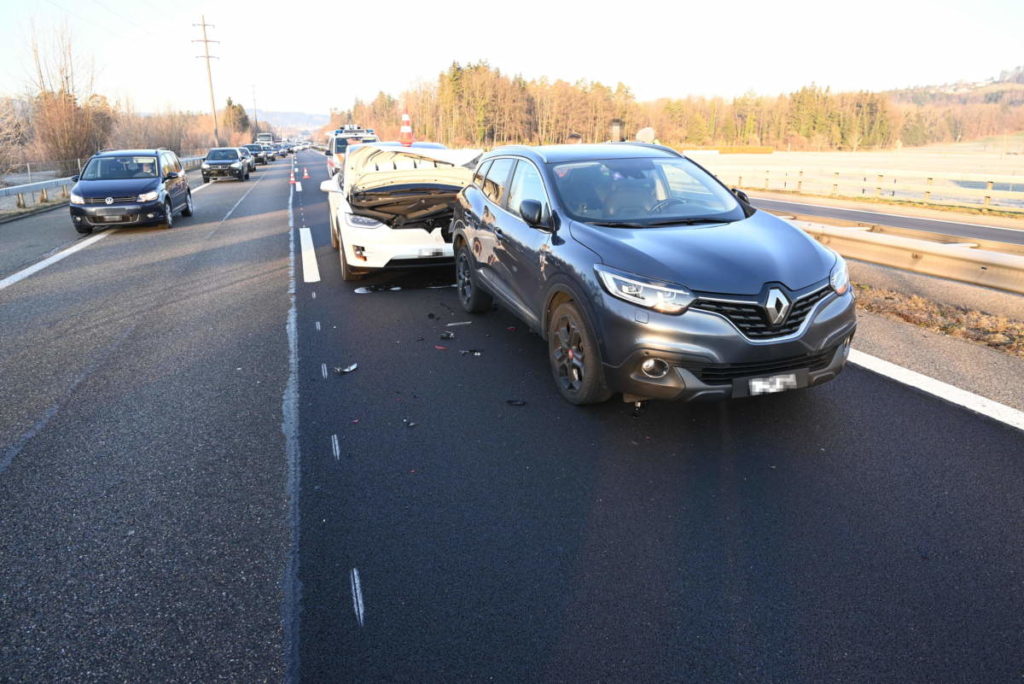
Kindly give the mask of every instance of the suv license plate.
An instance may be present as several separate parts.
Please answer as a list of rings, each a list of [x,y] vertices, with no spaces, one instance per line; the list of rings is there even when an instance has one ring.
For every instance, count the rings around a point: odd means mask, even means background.
[[[760,378],[751,378],[749,381],[749,395],[754,396],[763,394],[776,393],[791,389],[798,388],[797,378],[795,373],[789,373]]]

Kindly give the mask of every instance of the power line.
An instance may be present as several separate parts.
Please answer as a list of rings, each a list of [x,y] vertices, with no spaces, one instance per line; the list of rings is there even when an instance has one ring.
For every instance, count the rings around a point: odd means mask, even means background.
[[[191,41],[204,43],[204,55],[197,56],[197,58],[205,59],[207,69],[209,90],[213,120],[214,146],[219,146],[219,133],[218,129],[216,107],[212,79],[212,73],[210,60],[218,58],[209,54],[209,43],[218,43],[221,41],[210,40],[207,36],[207,27],[214,28],[216,26],[205,23],[205,15],[201,15],[201,24],[193,24],[194,27],[201,27],[203,38]]]

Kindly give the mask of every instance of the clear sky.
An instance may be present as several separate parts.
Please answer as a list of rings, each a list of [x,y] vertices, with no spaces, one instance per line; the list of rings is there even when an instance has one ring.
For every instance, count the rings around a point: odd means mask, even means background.
[[[381,90],[395,95],[418,82],[431,81],[452,62],[485,60],[507,74],[627,84],[640,100],[691,95],[732,97],[748,91],[774,96],[813,82],[834,90],[881,89],[985,79],[1024,62],[1024,0],[862,0],[847,2],[824,0],[732,0],[728,2],[599,3],[576,0],[521,0],[511,3],[397,1],[364,3],[317,0],[286,2],[199,0],[0,0],[0,94],[23,93],[31,68],[29,44],[33,29],[45,45],[52,30],[66,22],[83,65],[94,63],[97,90],[111,98],[130,98],[139,112],[167,109],[208,110],[209,101],[204,64],[194,24],[204,13],[211,30],[214,81],[218,107],[229,96],[251,108],[254,85],[259,109],[326,114],[331,107],[348,108],[356,98],[370,99]]]

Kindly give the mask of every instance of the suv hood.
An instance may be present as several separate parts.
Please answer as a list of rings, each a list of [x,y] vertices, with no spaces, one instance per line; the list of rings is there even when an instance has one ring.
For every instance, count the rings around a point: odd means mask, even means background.
[[[368,173],[361,174],[350,186],[348,202],[354,214],[369,217],[388,224],[395,229],[407,223],[419,222],[441,217],[453,211],[458,193],[472,181],[472,170],[462,167],[435,167]]]
[[[159,185],[159,178],[138,178],[136,179],[87,180],[79,180],[74,189],[75,193],[85,197],[94,198],[99,197],[135,195],[146,193],[157,189]]]
[[[682,285],[699,292],[757,296],[767,282],[779,282],[793,290],[799,290],[828,278],[835,261],[833,254],[799,229],[765,211],[757,211],[750,217],[734,223],[653,227],[637,229],[601,227],[573,221],[570,228],[572,237],[596,253],[605,265],[642,276]]]

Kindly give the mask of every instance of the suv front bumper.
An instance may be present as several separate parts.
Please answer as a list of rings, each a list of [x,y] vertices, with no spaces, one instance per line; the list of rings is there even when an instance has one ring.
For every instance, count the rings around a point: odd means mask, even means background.
[[[661,314],[634,306],[603,293],[604,312],[601,339],[607,387],[632,399],[660,399],[684,401],[746,397],[752,394],[751,379],[760,380],[753,387],[753,394],[763,390],[766,379],[785,376],[786,390],[814,386],[835,378],[843,368],[856,327],[855,304],[851,291],[841,296],[831,294],[816,305],[798,331],[783,338],[756,340],[747,339],[725,316],[692,309],[679,316]],[[661,378],[651,377],[641,367],[647,359],[660,359],[667,364],[668,372]]]
[[[70,214],[74,224],[92,227],[115,225],[146,225],[162,223],[166,218],[165,205],[158,200],[153,202],[106,205],[70,205]]]

